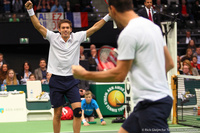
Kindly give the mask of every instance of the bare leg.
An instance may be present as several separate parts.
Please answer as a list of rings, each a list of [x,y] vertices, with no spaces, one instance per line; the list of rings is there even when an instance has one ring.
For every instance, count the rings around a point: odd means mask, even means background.
[[[62,109],[62,105],[61,107],[55,108],[54,109],[54,114],[53,123],[54,133],[60,133],[60,129],[61,125],[60,120],[61,122]]]
[[[118,132],[119,133],[129,133],[122,127],[121,126]]]
[[[85,119],[88,123],[89,121],[88,117],[87,116]]]
[[[94,117],[89,117],[89,121],[92,122],[94,121]]]
[[[81,125],[81,116],[80,118],[78,117],[74,117],[73,122],[73,127],[74,133],[80,133]],[[72,103],[71,105],[73,110],[76,108],[81,108],[81,102],[75,102],[77,103]]]

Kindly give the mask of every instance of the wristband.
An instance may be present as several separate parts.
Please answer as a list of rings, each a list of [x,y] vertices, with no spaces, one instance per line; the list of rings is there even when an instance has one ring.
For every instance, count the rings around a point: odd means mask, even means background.
[[[84,119],[81,121],[84,123],[87,121]]]
[[[103,17],[104,21],[108,22],[111,18],[108,13],[107,15]]]
[[[31,16],[35,15],[33,8],[30,9],[26,11],[28,12],[29,16]]]
[[[101,122],[105,120],[103,119],[102,117],[100,120]]]

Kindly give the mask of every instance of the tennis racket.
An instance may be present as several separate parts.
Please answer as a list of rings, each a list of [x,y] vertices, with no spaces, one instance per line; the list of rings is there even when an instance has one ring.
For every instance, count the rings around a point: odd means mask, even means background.
[[[114,67],[116,67],[117,63],[117,55],[118,57],[117,49],[109,46],[103,46],[99,49],[98,53],[98,57],[99,65],[98,64],[99,70],[106,70],[110,69]]]
[[[98,54],[98,60],[99,62],[98,67],[102,68],[101,70],[105,71],[109,69],[113,69],[111,68],[116,67],[117,63],[117,59],[118,53],[117,49],[110,46],[103,46],[99,49]],[[125,101],[127,102],[122,103],[118,103],[118,105],[126,105],[125,112],[126,118],[128,118],[128,117],[131,113],[132,111],[133,113],[133,107],[135,106],[133,102],[132,93],[131,87],[128,75],[127,76],[124,82],[125,86]]]
[[[116,29],[117,29],[117,26],[114,20],[113,21],[113,28]],[[103,0],[105,1],[107,5],[109,5],[108,2],[110,0]]]

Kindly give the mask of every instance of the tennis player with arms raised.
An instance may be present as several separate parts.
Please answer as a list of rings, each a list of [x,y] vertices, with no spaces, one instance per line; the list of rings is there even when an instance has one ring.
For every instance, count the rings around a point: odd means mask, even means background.
[[[74,116],[73,123],[73,127],[74,133],[80,133],[81,121],[81,101],[78,86],[79,80],[73,78],[71,67],[73,65],[79,65],[80,49],[80,44],[86,40],[86,38],[90,36],[100,29],[111,17],[107,14],[103,19],[99,21],[86,31],[82,31],[74,33],[72,31],[72,23],[68,20],[61,20],[58,25],[58,29],[60,33],[55,33],[47,29],[41,25],[33,10],[33,5],[31,1],[27,1],[25,6],[31,19],[32,23],[36,29],[40,32],[43,37],[47,39],[50,43],[49,56],[47,71],[52,74],[49,84],[50,90],[50,98],[52,106],[54,109],[54,114],[53,123],[54,133],[59,133],[61,124],[60,123],[61,116],[63,104],[67,103],[66,102],[64,96],[66,96],[71,104],[73,111]]]
[[[115,20],[117,27],[123,29],[119,36],[118,41],[118,55],[117,66],[114,68],[106,71],[96,72],[91,72],[87,71],[80,66],[72,66],[72,70],[75,78],[85,80],[89,80],[105,82],[114,82],[116,81],[123,82],[129,71],[130,80],[133,93],[133,99],[136,105],[133,112],[131,114],[123,124],[121,128],[119,129],[119,133],[142,133],[146,132],[150,133],[155,132],[169,132],[168,128],[167,119],[170,115],[172,104],[172,95],[169,90],[166,78],[166,73],[175,66],[166,46],[166,44],[163,38],[162,33],[159,27],[149,20],[138,16],[133,10],[132,0],[109,0],[109,6],[108,8],[111,18]]]

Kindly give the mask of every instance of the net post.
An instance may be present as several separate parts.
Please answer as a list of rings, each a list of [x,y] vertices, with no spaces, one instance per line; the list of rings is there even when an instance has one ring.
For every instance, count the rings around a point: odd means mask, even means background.
[[[173,117],[172,120],[172,124],[177,124],[177,76],[176,75],[172,75],[171,78],[171,84],[172,94],[174,99],[173,100],[173,108],[172,106],[173,110],[173,115],[172,113]]]

